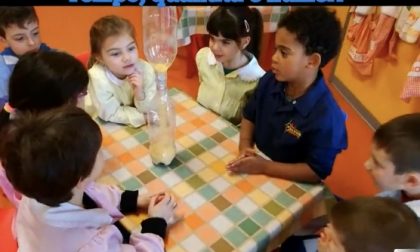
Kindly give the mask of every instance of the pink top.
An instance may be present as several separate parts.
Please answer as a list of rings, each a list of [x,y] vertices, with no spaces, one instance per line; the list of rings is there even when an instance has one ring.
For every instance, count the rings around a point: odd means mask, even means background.
[[[123,238],[120,231],[112,224],[123,216],[118,208],[120,201],[122,191],[115,187],[93,183],[87,187],[85,192],[102,208],[87,209],[68,203],[63,203],[58,207],[52,207],[45,205],[25,196],[19,201],[15,223],[15,228],[19,249],[19,251],[25,252],[40,251],[47,252],[52,251],[73,252],[78,251],[82,252],[141,251],[151,251],[155,252],[164,251],[164,242],[160,236],[150,233],[141,233],[137,230],[132,232],[129,244],[122,244]]]
[[[0,187],[8,200],[16,207],[17,207],[19,202],[21,198],[21,194],[15,190],[13,186],[9,181],[6,176],[5,171],[0,161]]]

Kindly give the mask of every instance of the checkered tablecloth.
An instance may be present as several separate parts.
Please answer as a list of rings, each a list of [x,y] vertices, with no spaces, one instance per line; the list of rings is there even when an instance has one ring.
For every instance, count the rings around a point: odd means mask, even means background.
[[[197,34],[207,34],[206,27],[207,22],[210,15],[213,10],[218,7],[212,7],[208,6],[204,7],[203,6],[197,7],[189,6],[182,8],[182,13],[177,26],[177,32],[178,46],[184,46],[190,44],[191,42],[190,36]],[[261,12],[263,20],[264,26],[264,33],[276,32],[277,24],[281,16],[288,12],[289,7],[285,6],[255,6]]]
[[[321,196],[324,187],[290,182],[258,175],[229,175],[225,168],[226,164],[236,157],[239,137],[237,128],[195,102],[192,98],[175,89],[170,89],[170,94],[176,110],[176,142],[177,152],[176,157],[169,167],[154,166],[148,154],[148,136],[144,128],[136,129],[115,124],[101,123],[103,134],[103,150],[106,160],[104,174],[98,182],[118,185],[125,189],[139,189],[143,191],[155,192],[168,190],[178,198],[181,209],[185,218],[169,229],[166,244],[168,252],[183,251],[224,251],[264,251],[269,245],[300,213],[307,206]],[[138,216],[130,216],[122,222],[130,229],[139,228],[140,219],[145,218],[145,213]]]

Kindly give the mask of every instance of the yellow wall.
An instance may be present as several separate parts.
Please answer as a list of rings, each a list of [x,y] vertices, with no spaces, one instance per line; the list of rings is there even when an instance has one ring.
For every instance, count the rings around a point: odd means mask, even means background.
[[[397,46],[397,61],[393,62],[384,59],[376,58],[374,62],[374,68],[372,76],[368,78],[360,76],[349,64],[347,60],[347,54],[351,43],[345,37],[342,48],[339,56],[334,74],[343,84],[376,119],[380,124],[399,115],[414,112],[420,112],[420,98],[412,99],[410,103],[408,104],[399,99],[400,94],[412,64],[420,52],[418,45],[409,44],[399,40]]]

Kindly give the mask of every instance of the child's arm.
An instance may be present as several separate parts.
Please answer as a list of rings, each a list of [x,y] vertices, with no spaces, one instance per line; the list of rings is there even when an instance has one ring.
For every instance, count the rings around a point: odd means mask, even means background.
[[[254,145],[253,133],[255,128],[253,122],[250,121],[245,118],[242,118],[240,131],[239,150],[239,154],[240,156],[244,154],[247,150],[252,149],[253,149]]]
[[[148,211],[150,218],[149,218],[141,222],[141,233],[137,231],[133,231],[130,235],[128,244],[123,244],[123,239],[121,234],[115,225],[108,225],[104,226],[97,231],[96,229],[94,234],[89,242],[79,250],[83,252],[97,252],[95,251],[114,252],[142,251],[155,252],[164,251],[164,244],[163,240],[165,239],[167,226],[177,221],[180,217],[175,214],[177,204],[174,198],[168,194],[163,195],[165,196],[154,196],[149,203],[149,211]]]
[[[147,112],[149,104],[156,93],[156,86],[155,73],[151,65],[146,62],[142,61],[140,61],[141,67],[142,67],[141,71],[142,83],[142,93],[144,94],[137,94],[135,89],[134,103],[137,109],[142,113]]]
[[[139,127],[145,124],[145,121],[143,113],[138,111],[135,107],[121,105],[115,95],[112,85],[105,75],[105,74],[101,72],[102,70],[93,66],[89,71],[90,78],[89,89],[89,94],[91,95],[92,101],[98,112],[98,116],[103,120],[112,122],[117,123],[125,124],[129,125],[133,127]]]
[[[312,132],[311,138],[308,143],[308,149],[305,154],[305,162],[299,163],[284,163],[266,160],[256,154],[237,159],[231,162],[227,167],[230,171],[238,173],[263,174],[269,176],[281,178],[299,182],[320,182],[320,180],[325,179],[331,172],[336,155],[342,150],[334,143],[330,143],[327,139],[333,139],[332,135],[337,137],[340,135],[332,129],[325,129],[316,132]]]
[[[100,207],[105,209],[115,218],[121,218],[124,214],[136,212],[138,210],[140,199],[142,199],[142,195],[139,195],[139,191],[121,191],[118,187],[96,183],[92,183],[87,186],[85,190],[85,194],[90,197],[84,197],[84,206],[93,206],[88,208],[96,207]]]
[[[89,242],[85,244],[80,248],[79,252],[147,252],[164,252],[164,245],[163,238],[156,234],[152,233],[141,233],[137,231],[133,232],[131,235],[129,243],[124,244],[122,239],[121,234],[115,226],[111,225],[107,225],[97,229],[92,229],[92,231],[96,233],[92,237]],[[153,225],[160,224],[153,221]],[[160,223],[165,221],[161,218]],[[148,221],[150,219],[146,219],[144,222]],[[165,225],[166,230],[166,222]]]
[[[308,182],[312,183],[316,182],[320,182],[320,178],[318,176],[311,168],[308,164],[304,163],[297,163],[293,164],[276,162],[275,161],[267,160],[255,154],[254,156],[249,156],[238,159],[233,162],[229,164],[227,168],[232,172],[236,173],[257,174],[264,174],[271,177],[275,177],[299,182]]]

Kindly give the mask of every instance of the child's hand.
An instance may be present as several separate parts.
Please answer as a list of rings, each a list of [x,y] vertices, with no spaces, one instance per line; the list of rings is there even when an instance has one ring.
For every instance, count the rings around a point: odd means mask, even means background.
[[[265,159],[255,153],[251,156],[246,156],[240,157],[230,162],[227,166],[227,168],[230,172],[235,173],[257,174],[264,174],[264,162],[268,162]]]
[[[229,167],[230,166],[242,159],[246,157],[250,157],[257,156],[255,149],[251,148],[246,148],[239,154],[237,158],[229,162],[227,166]]]
[[[164,196],[165,194],[164,192],[160,192],[158,193],[140,193],[138,194],[137,203],[138,208],[146,209],[149,205],[152,198],[156,196],[159,197]]]
[[[173,224],[177,222],[180,218],[181,217],[178,213],[177,215],[176,212],[178,206],[174,197],[168,193],[164,193],[166,194],[162,194],[152,197],[152,198],[149,204],[148,212],[150,217],[156,217],[163,218],[167,222],[168,226]]]
[[[145,97],[144,88],[143,90],[142,76],[140,72],[136,71],[135,72],[127,77],[128,82],[133,86],[136,96],[139,100],[143,100]]]

